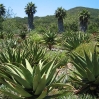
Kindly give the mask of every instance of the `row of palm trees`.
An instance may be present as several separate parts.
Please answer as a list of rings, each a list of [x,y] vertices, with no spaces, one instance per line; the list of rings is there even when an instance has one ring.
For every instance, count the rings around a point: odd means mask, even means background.
[[[25,6],[25,12],[28,16],[28,29],[30,30],[34,29],[33,21],[34,15],[37,11],[36,8],[37,8],[34,3],[30,2]],[[59,32],[63,32],[64,31],[63,20],[65,17],[66,19],[66,14],[67,16],[66,11],[64,8],[60,7],[56,9],[58,10],[55,11],[55,16],[58,20],[58,28]],[[86,32],[88,24],[88,20],[90,17],[90,13],[86,10],[84,10],[80,12],[79,17],[80,30],[84,32]],[[4,15],[5,13],[5,8],[3,4],[0,4],[0,16]]]
[[[36,8],[37,8],[34,3],[30,2],[30,4],[29,2],[25,8],[25,11],[28,16],[28,20],[29,28],[32,29],[33,29],[33,24],[32,26],[33,22],[33,17],[36,12]],[[64,8],[60,7],[56,9],[58,10],[55,11],[55,16],[58,20],[58,28],[59,32],[63,32],[64,31],[63,20],[66,16],[67,14],[66,15],[66,10]],[[88,24],[88,20],[90,17],[90,13],[86,10],[84,10],[80,12],[79,16],[80,26],[80,30],[84,32],[86,32]]]

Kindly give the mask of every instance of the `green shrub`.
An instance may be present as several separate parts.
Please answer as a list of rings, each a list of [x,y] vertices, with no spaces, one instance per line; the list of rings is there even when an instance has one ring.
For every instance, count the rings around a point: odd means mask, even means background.
[[[63,43],[64,49],[66,49],[68,53],[72,52],[74,50],[81,44],[85,42],[87,42],[87,44],[90,40],[90,35],[89,34],[85,34],[81,32],[77,32],[79,33],[72,33],[67,36]]]
[[[36,42],[36,43],[40,43],[42,39],[42,35],[37,33],[38,32],[33,31],[35,32],[31,32],[30,35],[30,40]]]
[[[84,49],[89,56],[91,50],[92,53],[93,52],[95,44],[97,43],[93,42],[90,42],[88,43],[83,43],[76,48],[73,52],[76,52],[80,54],[78,55],[84,56]]]
[[[72,70],[72,73],[75,75],[70,75],[71,81],[72,79],[73,86],[74,86],[76,90],[75,89],[75,94],[89,94],[94,96],[98,98],[99,98],[99,57],[96,50],[96,47],[92,47],[94,48],[94,51],[89,53],[91,54],[90,55],[86,54],[88,53],[84,51],[84,55],[83,57],[77,53],[72,53],[71,56],[72,62],[75,68],[75,70]],[[79,87],[75,87],[74,84],[78,84]]]

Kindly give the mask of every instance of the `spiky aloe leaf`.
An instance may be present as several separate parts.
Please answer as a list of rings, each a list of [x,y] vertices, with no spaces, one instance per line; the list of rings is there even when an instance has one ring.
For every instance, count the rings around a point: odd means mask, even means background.
[[[21,64],[17,64],[18,67],[19,65],[20,69],[22,69],[23,74],[25,78],[31,86],[32,88],[32,76],[31,72],[27,69]]]
[[[96,77],[99,75],[99,59],[96,51],[96,47],[95,46],[94,51],[92,55],[92,63],[94,67],[93,68],[93,72]]]
[[[92,62],[86,52],[84,50],[85,60],[86,58],[87,67],[92,73],[93,71],[93,66]]]
[[[52,61],[49,62],[44,65],[43,66],[41,72],[41,76],[45,71],[45,75],[46,74],[52,63]]]
[[[79,64],[73,63],[77,70],[83,77],[84,78],[86,78],[87,77],[85,69],[78,65]]]
[[[86,67],[86,69],[87,79],[90,81],[95,81],[95,77],[93,73]]]
[[[48,70],[47,71],[46,75],[46,79],[49,77],[51,72],[53,68],[54,60],[51,65],[50,65]]]
[[[99,76],[98,76],[95,81],[94,84],[99,84]]]
[[[21,94],[22,97],[31,97],[32,95],[23,89],[22,86],[19,85],[14,83],[9,83],[11,82],[6,81],[7,85],[8,83],[10,87],[11,86],[17,93]]]
[[[82,85],[84,85],[84,83],[80,80],[74,77],[70,76],[69,76],[72,81],[72,83],[76,83]]]
[[[31,88],[31,87],[26,79],[23,79],[17,75],[9,72],[14,78],[15,80],[23,86],[28,89]]]
[[[72,53],[71,57],[73,61],[79,65],[83,68],[87,67],[86,61],[84,57],[81,56],[77,53]]]
[[[26,68],[31,72],[32,75],[33,70],[32,66],[30,64],[27,59],[25,59],[26,64]]]

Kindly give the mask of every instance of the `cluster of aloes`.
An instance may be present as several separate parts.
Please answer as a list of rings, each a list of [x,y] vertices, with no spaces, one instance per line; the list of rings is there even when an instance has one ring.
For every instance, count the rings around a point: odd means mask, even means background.
[[[66,86],[69,87],[70,87],[70,85],[66,85],[66,84],[59,83],[60,79],[57,81],[55,81],[55,79],[57,75],[57,73],[55,73],[56,69],[58,65],[55,65],[54,62],[55,61],[51,62],[50,62],[44,65],[43,62],[40,61],[38,65],[33,67],[31,66],[29,62],[25,59],[25,65],[21,64],[18,64],[18,63],[14,65],[10,63],[1,64],[0,69],[0,82],[8,88],[12,90],[12,92],[6,91],[8,90],[0,89],[1,92],[6,94],[15,99],[41,99],[45,98],[49,99],[53,97],[59,96],[65,93],[67,93]],[[61,86],[65,86],[64,91],[63,90],[61,94],[60,92],[54,95],[48,95],[48,93],[52,90],[57,87],[63,87]]]
[[[10,92],[5,89],[0,89],[0,93],[1,92],[5,94],[6,94],[15,99],[42,99],[46,97],[47,99],[52,97],[56,97],[58,96],[66,93],[66,89],[65,91],[66,85],[68,88],[68,85],[61,83],[60,82],[60,81],[63,77],[59,79],[56,82],[56,75],[57,77],[56,68],[60,65],[58,64],[56,65],[55,61],[45,62],[44,57],[45,53],[39,45],[32,43],[34,42],[30,42],[26,40],[20,44],[20,47],[13,48],[9,46],[10,47],[5,47],[5,49],[0,52],[0,83],[1,83],[9,89],[13,91],[11,92]],[[48,93],[53,90],[53,88],[63,87],[64,85],[65,87],[61,93],[60,92],[56,94],[52,95],[49,96]],[[43,62],[39,61],[42,60]],[[27,57],[27,61],[26,59]]]
[[[6,44],[3,43],[3,48],[5,49],[2,49],[1,53],[0,51],[0,63],[9,63],[7,62],[12,63],[14,63],[12,64],[17,63],[22,63],[23,59],[27,58],[27,59],[30,63],[32,66],[37,65],[41,59],[44,60],[45,55],[45,51],[43,49],[40,45],[34,43],[27,40],[23,41],[20,45],[19,47],[16,43],[13,48],[10,44],[9,46],[9,42],[4,43]]]
[[[75,70],[71,72],[75,75],[70,76],[70,77],[72,80],[73,84],[75,84],[79,86],[77,89],[78,90],[74,92],[77,94],[80,94],[85,93],[85,94],[87,93],[93,95],[97,97],[99,97],[99,57],[96,50],[96,46],[93,53],[90,53],[90,58],[84,50],[84,53],[85,57],[83,57],[76,53],[73,53],[71,56],[72,61],[73,59],[73,63],[76,69],[76,72]]]
[[[70,52],[77,48],[81,43],[88,43],[90,40],[90,36],[88,34],[80,33],[74,33],[76,34],[72,33],[70,33],[72,34],[68,37],[66,39],[63,43],[64,48],[68,51],[66,52]]]

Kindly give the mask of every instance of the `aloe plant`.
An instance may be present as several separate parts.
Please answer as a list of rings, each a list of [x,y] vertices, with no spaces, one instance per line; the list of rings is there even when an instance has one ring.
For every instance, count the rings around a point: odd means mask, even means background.
[[[47,45],[50,50],[51,50],[53,45],[57,43],[56,36],[57,38],[57,34],[55,33],[53,33],[49,31],[50,32],[45,33],[43,36],[43,42]]]
[[[36,43],[29,40],[25,40],[22,44],[21,46],[20,46],[23,51],[23,56],[29,60],[27,61],[31,62],[29,63],[33,65],[31,66],[38,64],[41,59],[43,60],[46,58],[44,58],[46,54],[46,52],[42,46]]]
[[[64,40],[63,45],[65,50],[66,48],[67,52],[70,52],[77,48],[81,43],[88,42],[90,41],[90,37],[89,34],[77,33],[70,33],[72,34],[65,39],[67,40]]]
[[[87,93],[98,97],[99,97],[99,58],[96,50],[96,46],[94,49],[94,50],[95,51],[90,53],[90,57],[86,54],[88,53],[84,51],[84,57],[83,57],[76,53],[72,53],[71,58],[73,61],[73,63],[76,69],[76,71],[74,70],[72,71],[74,75],[73,77],[73,75],[69,77],[72,79],[72,83],[74,84],[78,84],[78,87],[76,88],[77,90],[76,89],[75,94],[85,93],[86,95]]]
[[[21,45],[16,47],[17,48],[13,48],[11,47],[10,49],[10,45],[8,48],[8,45],[5,44],[10,44],[8,43],[4,44],[3,42],[4,45],[3,45],[5,49],[2,49],[1,53],[0,51],[0,63],[14,63],[12,64],[17,63],[22,63],[23,61],[23,59],[27,58],[27,59],[30,63],[32,66],[37,65],[41,59],[43,60],[45,56],[45,52],[41,46],[37,44],[35,44],[32,42],[25,40],[25,41],[21,43],[23,44],[19,44]]]
[[[8,47],[5,51],[3,49],[3,52],[0,52],[0,63],[14,63],[12,64],[17,63],[22,63],[22,58],[23,60],[20,49],[19,50],[13,49]]]
[[[3,64],[1,64],[0,69],[0,81],[3,85],[12,90],[12,92],[6,91],[8,90],[0,89],[0,92],[4,93],[11,97],[15,99],[44,99],[42,98],[50,99],[54,97],[59,96],[68,92],[70,92],[65,89],[68,87],[70,87],[69,83],[68,85],[60,83],[59,84],[59,80],[55,81],[56,75],[57,77],[56,69],[58,65],[56,65],[55,66],[54,61],[52,61],[44,65],[42,61],[39,62],[38,66],[36,66],[32,67],[29,62],[25,59],[25,65],[21,64],[18,64],[14,65],[9,63]],[[59,87],[61,87],[64,86],[66,87],[63,87],[63,91],[60,93],[58,89],[58,92],[54,95],[48,95],[49,92],[53,90],[53,89]]]

